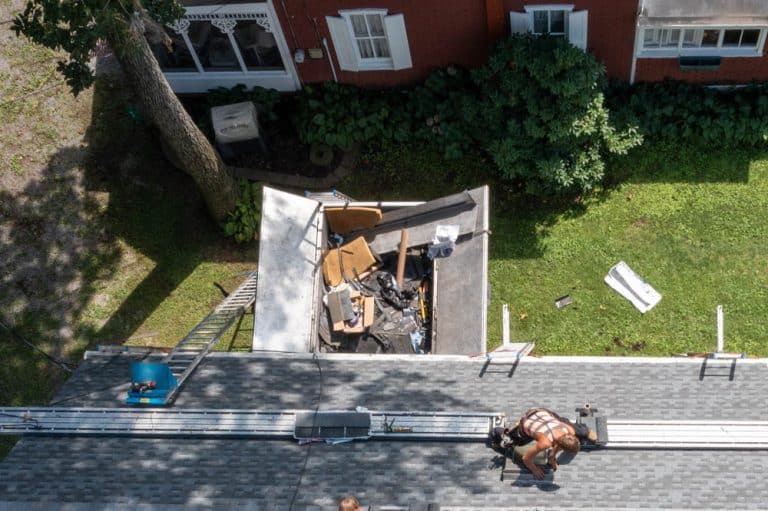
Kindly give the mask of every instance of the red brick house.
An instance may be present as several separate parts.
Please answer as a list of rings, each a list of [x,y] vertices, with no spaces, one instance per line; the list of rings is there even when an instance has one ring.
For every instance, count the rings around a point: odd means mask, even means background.
[[[768,0],[573,0],[569,3],[555,3],[551,0],[282,0],[252,1],[182,0],[187,10],[184,18],[168,29],[175,43],[172,54],[158,49],[157,56],[174,90],[180,93],[204,92],[213,86],[256,85],[287,91],[299,89],[303,84],[333,80],[362,86],[383,87],[417,83],[435,69],[454,64],[470,67],[482,65],[495,41],[518,32],[546,33],[567,38],[576,46],[591,52],[605,65],[610,77],[633,82],[671,78],[709,84],[725,84],[768,81],[768,57],[764,53],[768,22]]]

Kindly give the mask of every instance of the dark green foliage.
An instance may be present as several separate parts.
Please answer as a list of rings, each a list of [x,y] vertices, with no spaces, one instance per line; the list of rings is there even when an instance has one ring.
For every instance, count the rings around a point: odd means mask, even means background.
[[[63,50],[69,54],[67,59],[58,63],[58,68],[75,95],[92,85],[94,80],[93,70],[89,66],[89,61],[100,40],[106,40],[115,45],[125,41],[125,29],[133,11],[133,2],[124,0],[91,0],[71,1],[49,0],[28,0],[24,11],[13,20],[13,29],[17,36],[23,34],[34,42],[55,50]],[[175,0],[145,0],[144,5],[151,17],[162,23],[174,21],[182,16],[184,8]],[[113,47],[114,51],[129,51],[129,48]]]
[[[407,107],[414,119],[415,137],[428,142],[435,141],[448,159],[457,159],[463,156],[473,144],[471,133],[466,126],[475,111],[473,107],[477,100],[469,75],[465,70],[451,66],[445,70],[439,70],[431,74],[425,81],[423,85],[410,92]]]
[[[403,106],[405,96],[398,92],[390,91],[369,91],[352,86],[330,82],[317,86],[306,86],[299,97],[298,111],[294,120],[301,141],[306,144],[319,144],[346,149],[359,144],[376,144],[388,141],[406,141],[411,135],[411,117]]]
[[[260,221],[260,214],[262,195],[262,185],[259,183],[250,183],[244,180],[241,183],[241,193],[240,198],[234,210],[228,214],[228,218],[224,226],[224,230],[226,235],[233,238],[239,243],[245,243],[257,240]]]
[[[754,146],[765,143],[768,139],[768,85],[758,85],[722,91],[683,82],[668,81],[659,83],[644,83],[631,87],[621,84],[613,84],[608,93],[608,100],[611,108],[624,123],[638,125],[644,135],[652,138],[680,142],[702,143],[708,146],[726,147],[743,146]]]
[[[592,190],[603,178],[605,157],[614,154],[624,154],[643,140],[634,129],[617,130],[611,125],[602,92],[605,83],[603,67],[590,55],[572,46],[564,39],[515,36],[501,43],[485,66],[469,73],[453,67],[432,73],[423,85],[409,91],[368,91],[348,85],[329,83],[316,88],[307,87],[300,98],[296,123],[302,142],[345,148],[358,144],[367,146],[412,140],[436,145],[447,159],[457,159],[477,148],[484,148],[496,165],[499,175],[509,183],[523,184],[528,192],[543,194],[583,193]]]
[[[473,72],[473,79],[479,91],[479,101],[468,107],[469,117],[465,119],[476,139],[489,153],[503,178],[515,182],[524,182],[527,191],[542,194],[582,193],[590,191],[602,180],[604,173],[604,158],[610,154],[625,154],[627,150],[641,143],[641,137],[631,129],[618,131],[609,123],[609,114],[603,100],[604,69],[591,55],[575,48],[562,38],[515,36],[502,42],[493,53],[487,65]]]

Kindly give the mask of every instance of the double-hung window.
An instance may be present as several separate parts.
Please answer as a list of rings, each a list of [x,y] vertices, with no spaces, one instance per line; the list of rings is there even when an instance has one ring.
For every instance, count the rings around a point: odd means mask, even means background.
[[[386,9],[339,10],[339,17],[330,17],[326,18],[340,68],[349,71],[382,70],[398,70],[412,67],[410,52],[403,14],[388,15]]]
[[[523,12],[510,12],[510,24],[512,33],[531,33],[535,35],[546,35],[566,38],[575,46],[585,50],[587,46],[587,30],[588,14],[587,10],[579,11],[573,11],[574,5],[552,4],[545,5],[526,5]]]
[[[640,29],[640,56],[657,57],[696,56],[698,55],[730,57],[744,56],[748,57],[761,56],[768,28],[762,27],[724,27],[710,26],[702,27],[680,26],[657,26]]]
[[[545,9],[534,9],[531,11],[533,20],[532,27],[532,33],[536,35],[542,35],[547,34],[553,36],[565,37],[567,32],[566,27],[567,17],[570,11],[558,8],[549,8]]]

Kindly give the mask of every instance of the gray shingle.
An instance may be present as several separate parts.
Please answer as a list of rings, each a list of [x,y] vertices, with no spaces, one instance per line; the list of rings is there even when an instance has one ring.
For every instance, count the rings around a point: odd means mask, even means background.
[[[290,441],[149,439],[40,437],[22,439],[0,466],[0,510],[58,508],[62,502],[71,503],[74,509],[140,509],[216,508],[221,509],[287,509],[295,494],[294,508],[329,509],[343,494],[356,494],[368,505],[407,505],[414,502],[439,501],[444,508],[639,509],[760,509],[766,506],[761,474],[768,473],[768,456],[761,452],[633,451],[599,451],[579,454],[544,484],[534,482],[526,472],[500,482],[500,458],[482,444],[445,443],[369,442],[301,447]],[[397,361],[382,357],[367,361],[321,360],[322,388],[318,370],[312,359],[263,359],[213,356],[206,360],[181,393],[176,406],[223,408],[314,408],[320,396],[321,409],[348,409],[360,405],[380,409],[504,411],[514,417],[529,406],[545,405],[567,414],[587,400],[616,418],[764,419],[761,403],[766,403],[765,364],[738,364],[733,382],[721,377],[699,379],[699,363],[647,364],[521,362],[510,379],[508,366],[492,366],[484,372],[482,361]],[[122,406],[128,373],[128,358],[120,356],[113,359],[98,357],[87,360],[55,398],[68,406]]]

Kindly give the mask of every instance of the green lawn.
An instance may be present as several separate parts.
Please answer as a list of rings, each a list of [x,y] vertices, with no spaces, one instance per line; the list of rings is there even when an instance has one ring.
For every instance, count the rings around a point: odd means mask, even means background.
[[[497,342],[501,335],[501,305],[510,304],[512,339],[536,341],[536,353],[594,355],[644,354],[655,355],[710,351],[715,349],[715,305],[724,305],[726,350],[768,356],[768,327],[765,320],[768,278],[765,255],[768,251],[768,154],[755,151],[735,150],[711,151],[685,147],[661,147],[647,144],[611,170],[624,176],[624,183],[582,206],[559,211],[548,208],[511,207],[507,210],[495,210],[490,268],[493,297],[490,313],[490,338]],[[623,259],[662,294],[662,301],[644,316],[602,282],[609,267]],[[574,303],[558,311],[553,300],[569,293]]]
[[[648,144],[609,167],[609,175],[620,184],[581,204],[555,205],[525,201],[506,196],[497,185],[493,189],[491,250],[489,268],[492,299],[489,314],[489,347],[501,344],[501,304],[508,303],[511,311],[511,336],[514,341],[535,341],[537,354],[606,355],[664,355],[715,350],[715,307],[719,303],[725,308],[726,350],[768,356],[768,327],[763,317],[768,303],[766,254],[768,250],[768,153],[755,150],[713,150]],[[397,148],[366,156],[368,168],[338,187],[356,198],[431,198],[488,182],[487,163],[476,157],[454,162],[442,162],[431,150]],[[607,270],[623,259],[662,294],[662,301],[651,311],[643,315],[602,281]],[[569,293],[574,303],[557,310],[553,300]],[[375,190],[372,197],[365,190]]]

